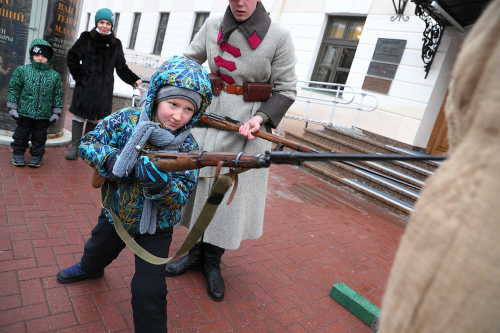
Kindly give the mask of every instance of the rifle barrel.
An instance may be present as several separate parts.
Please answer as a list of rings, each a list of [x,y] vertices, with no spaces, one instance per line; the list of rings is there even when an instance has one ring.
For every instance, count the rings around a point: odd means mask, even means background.
[[[436,155],[429,155],[425,154],[421,155],[386,154],[351,154],[329,153],[309,153],[285,151],[266,151],[265,155],[269,160],[270,162],[278,164],[294,164],[299,165],[306,161],[381,161],[394,160],[398,161],[419,160],[433,160],[438,161],[445,160],[448,156]]]

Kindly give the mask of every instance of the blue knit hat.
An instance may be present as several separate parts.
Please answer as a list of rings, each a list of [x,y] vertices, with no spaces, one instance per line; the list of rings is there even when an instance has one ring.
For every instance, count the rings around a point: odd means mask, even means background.
[[[95,19],[95,23],[97,26],[98,21],[103,19],[109,21],[111,24],[113,28],[114,25],[114,15],[113,13],[110,9],[106,8],[102,8],[96,12]]]

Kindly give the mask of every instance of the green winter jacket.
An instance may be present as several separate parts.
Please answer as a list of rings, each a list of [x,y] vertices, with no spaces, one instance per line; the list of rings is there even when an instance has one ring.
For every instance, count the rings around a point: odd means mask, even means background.
[[[36,45],[45,45],[52,48],[48,42],[42,39],[36,39],[31,43],[30,50],[30,64],[17,67],[13,73],[10,82],[10,86],[7,107],[10,109],[16,109],[19,115],[35,119],[49,119],[53,113],[60,114],[62,109],[62,101],[63,93],[61,83],[61,79],[59,73],[50,68],[54,56],[46,63],[38,63],[34,61],[31,55],[32,48]]]

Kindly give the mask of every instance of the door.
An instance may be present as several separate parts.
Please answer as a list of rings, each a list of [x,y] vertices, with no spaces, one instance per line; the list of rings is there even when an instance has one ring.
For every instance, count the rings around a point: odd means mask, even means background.
[[[429,154],[438,155],[445,155],[447,152],[449,147],[448,136],[447,134],[448,130],[447,123],[444,111],[445,106],[447,97],[446,95],[437,118],[427,146],[426,152]]]

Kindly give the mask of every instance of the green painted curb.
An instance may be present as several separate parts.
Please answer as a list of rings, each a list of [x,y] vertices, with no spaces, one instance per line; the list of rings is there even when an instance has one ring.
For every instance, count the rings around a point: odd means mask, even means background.
[[[377,332],[378,328],[378,322],[380,317],[381,311],[378,307],[364,298],[348,286],[342,282],[337,282],[333,287],[330,293],[330,296]]]

